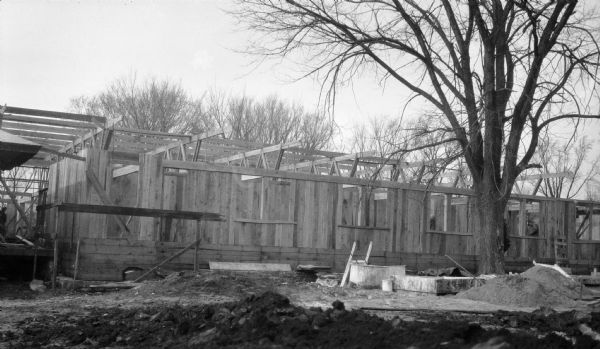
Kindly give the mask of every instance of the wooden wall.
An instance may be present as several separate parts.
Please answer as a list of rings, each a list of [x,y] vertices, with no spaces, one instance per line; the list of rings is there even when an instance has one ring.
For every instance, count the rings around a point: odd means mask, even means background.
[[[150,265],[166,255],[157,246],[182,247],[199,238],[201,244],[224,252],[212,252],[206,256],[224,260],[237,260],[246,253],[249,259],[301,262],[307,258],[315,262],[330,263],[341,266],[337,256],[347,256],[353,242],[357,241],[362,252],[371,240],[375,255],[387,257],[380,262],[440,266],[446,255],[474,262],[478,252],[474,237],[478,229],[474,204],[469,190],[450,188],[432,188],[392,182],[371,182],[359,179],[216,165],[207,163],[164,160],[160,155],[140,155],[139,171],[112,179],[111,152],[88,150],[86,163],[68,158],[50,168],[50,201],[102,204],[86,177],[85,168],[91,168],[114,203],[119,205],[178,210],[214,212],[222,214],[226,219],[221,222],[199,222],[191,220],[146,218],[126,218],[131,233],[127,235],[119,231],[113,218],[101,215],[64,213],[59,214],[59,235],[70,251],[79,237],[93,241],[95,250],[83,249],[82,258],[110,270],[111,260],[119,265]],[[569,257],[573,263],[599,266],[600,262],[600,242],[583,243],[575,237],[574,203],[566,200],[536,199],[537,204],[532,204],[530,199],[517,199],[511,203],[506,216],[511,243],[507,256],[508,262],[549,261],[554,258],[554,237],[565,237],[569,242]],[[537,220],[539,232],[538,236],[529,236],[524,216]],[[52,231],[54,215],[48,214],[47,228]],[[184,264],[191,261],[190,252],[181,257]],[[121,241],[116,245],[109,243],[116,239]],[[279,257],[271,258],[274,252]]]

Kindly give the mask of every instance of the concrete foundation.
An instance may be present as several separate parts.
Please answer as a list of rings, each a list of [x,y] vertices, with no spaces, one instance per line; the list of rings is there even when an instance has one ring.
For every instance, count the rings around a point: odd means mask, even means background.
[[[483,284],[486,280],[469,277],[438,277],[401,275],[399,276],[394,276],[394,290],[400,290],[420,292],[430,293],[438,295],[447,294],[454,294],[467,289]]]
[[[389,279],[396,275],[405,275],[405,265],[389,266],[368,265],[363,263],[351,263],[350,270],[349,281],[361,287],[374,288],[381,288],[382,282],[385,279]]]

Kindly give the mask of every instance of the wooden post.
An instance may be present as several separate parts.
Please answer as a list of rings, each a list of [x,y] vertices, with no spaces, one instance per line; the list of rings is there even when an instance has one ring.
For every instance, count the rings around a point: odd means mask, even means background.
[[[54,244],[53,263],[53,267],[51,279],[52,288],[54,289],[56,285],[56,280],[58,264],[58,239],[59,217],[59,210],[57,206],[55,213],[54,230]]]
[[[32,280],[35,280],[36,278],[37,260],[37,247],[34,247],[34,252],[33,265]]]
[[[56,288],[56,283],[58,264],[58,238],[55,238],[54,243],[53,263],[52,280],[51,278],[52,288]]]
[[[346,265],[342,280],[340,284],[341,287],[344,287],[348,278],[350,269],[351,262],[356,249],[356,241],[354,241],[353,244],[349,258]]]
[[[369,243],[369,244],[365,258],[365,264],[368,264],[370,256],[372,250],[372,246],[373,244],[371,240]]]
[[[198,243],[196,243],[195,245],[194,264],[194,272],[198,272],[198,249],[199,251]],[[195,234],[195,238],[197,242],[199,241],[199,231],[201,223],[201,220],[197,220],[197,228]]]
[[[73,281],[75,282],[77,278],[78,269],[79,265],[79,258],[80,250],[81,238],[78,238],[77,244],[76,247],[76,251],[75,260],[73,276]]]

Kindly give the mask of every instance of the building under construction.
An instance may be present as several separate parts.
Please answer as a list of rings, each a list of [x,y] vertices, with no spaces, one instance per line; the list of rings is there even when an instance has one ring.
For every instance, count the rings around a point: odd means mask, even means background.
[[[53,243],[40,248],[3,242],[0,254],[53,255],[57,273],[90,280],[120,280],[123,270],[129,267],[150,268],[166,260],[165,267],[173,269],[203,268],[210,261],[275,262],[329,266],[337,270],[344,269],[353,242],[362,248],[372,242],[371,263],[383,265],[406,265],[410,271],[453,265],[447,255],[468,269],[475,271],[478,253],[475,240],[478,228],[472,190],[453,183],[432,181],[433,185],[414,184],[406,175],[406,169],[429,166],[426,162],[410,163],[382,158],[371,152],[353,154],[305,150],[296,142],[273,146],[223,138],[221,130],[193,135],[166,133],[118,127],[120,122],[94,116],[9,107],[5,107],[0,117],[1,130],[38,145],[30,160],[3,174],[2,203],[8,206],[7,236],[20,236],[35,244],[36,236],[48,237]],[[575,272],[587,273],[600,265],[600,202],[548,198],[532,195],[513,195],[505,213],[510,242],[506,257],[507,268],[518,270],[533,260],[569,266]],[[16,151],[10,140],[3,132],[0,139],[0,151]]]

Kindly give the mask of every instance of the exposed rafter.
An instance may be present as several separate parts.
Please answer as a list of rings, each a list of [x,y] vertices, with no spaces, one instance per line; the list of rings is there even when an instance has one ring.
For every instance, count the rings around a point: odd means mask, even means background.
[[[145,153],[153,155],[165,152],[167,153],[173,149],[180,149],[182,147],[191,143],[198,142],[209,138],[224,134],[222,130],[215,130],[207,132],[187,137],[189,138],[163,146],[157,148],[152,150]]]
[[[351,160],[355,161],[363,157],[374,156],[378,153],[375,151],[365,151],[367,152],[362,152],[338,156],[331,158],[324,158],[312,161],[301,162],[299,163],[282,166],[281,165],[280,169],[285,171],[301,169],[301,168],[312,167],[323,164],[327,164],[331,165],[332,162],[338,162]]]
[[[212,162],[219,163],[230,163],[236,161],[243,160],[253,156],[257,156],[263,154],[284,150],[291,148],[300,146],[300,141],[295,141],[293,142],[270,146],[258,149],[247,151],[233,155],[217,159]]]

